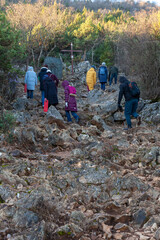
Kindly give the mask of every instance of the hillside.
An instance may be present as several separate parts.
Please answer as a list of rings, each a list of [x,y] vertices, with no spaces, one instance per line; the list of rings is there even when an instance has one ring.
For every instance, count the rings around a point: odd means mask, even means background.
[[[107,86],[106,92],[101,91],[98,83],[93,91],[88,93],[85,82],[85,75],[89,66],[89,62],[81,62],[75,70],[75,74],[66,73],[65,78],[77,88],[78,113],[80,117],[80,123],[67,123],[65,118],[64,105],[64,91],[61,85],[62,79],[58,88],[59,102],[57,109],[50,107],[48,113],[44,113],[40,102],[40,94],[39,87],[36,88],[33,100],[27,99],[24,90],[23,79],[19,79],[18,95],[11,107],[5,108],[16,117],[16,126],[14,130],[14,141],[7,143],[2,133],[0,136],[0,216],[1,220],[0,229],[0,240],[7,240],[100,240],[104,239],[147,240],[160,240],[160,106],[160,102],[153,103],[148,100],[140,99],[138,110],[143,118],[141,126],[136,126],[136,120],[132,119],[134,129],[124,132],[124,115],[117,110],[118,85]]]

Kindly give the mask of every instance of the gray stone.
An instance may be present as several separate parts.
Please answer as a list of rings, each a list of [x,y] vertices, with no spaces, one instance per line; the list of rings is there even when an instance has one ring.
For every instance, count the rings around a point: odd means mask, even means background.
[[[160,147],[152,147],[149,153],[146,153],[144,157],[146,163],[149,163],[153,161],[156,162],[158,158],[158,157],[160,154]]]
[[[13,104],[13,108],[16,110],[20,111],[24,111],[26,109],[28,102],[29,101],[25,98],[18,98]]]
[[[51,107],[49,108],[47,113],[46,116],[49,122],[55,121],[56,122],[62,122],[63,124],[64,120],[62,116],[58,110],[53,106],[49,106]]]
[[[147,220],[147,216],[145,210],[143,209],[138,210],[135,214],[134,212],[133,216],[134,222],[138,225],[140,226],[138,227],[142,227],[146,220]]]
[[[12,191],[9,187],[9,186],[1,184],[0,185],[0,194],[1,198],[3,201],[7,201],[9,199],[14,197],[15,195],[14,191]]]
[[[115,114],[114,112],[113,118],[114,116],[114,121],[124,121],[125,119],[124,113],[120,112],[116,112]]]
[[[44,61],[44,64],[47,64],[49,69],[51,70],[53,74],[55,74],[58,79],[61,79],[62,77],[62,62],[60,58],[50,57],[46,57]]]
[[[96,128],[100,128],[107,131],[111,131],[112,133],[112,128],[108,126],[105,122],[101,117],[102,116],[96,115],[95,115],[92,120],[92,122],[91,120],[92,124],[94,124],[98,127]]]
[[[27,110],[28,110],[34,109],[35,111],[35,109],[38,105],[39,104],[37,100],[33,99],[28,99],[27,106]]]
[[[23,124],[30,120],[31,118],[31,116],[29,112],[14,112],[13,114],[16,119],[17,124],[18,123],[22,123]]]
[[[80,211],[73,211],[71,214],[70,219],[71,221],[78,225],[83,225],[86,218],[84,214]]]
[[[160,121],[160,102],[155,102],[157,103],[148,104],[147,103],[143,109],[142,108],[141,115],[144,121],[148,122],[152,122],[156,124],[158,124]]]
[[[158,228],[156,232],[154,237],[155,237],[156,240],[160,240],[160,228]]]
[[[23,209],[18,209],[13,217],[13,220],[17,228],[18,227],[26,227],[26,228],[30,227],[35,224],[39,221],[39,219],[37,215],[31,211],[30,211]]]

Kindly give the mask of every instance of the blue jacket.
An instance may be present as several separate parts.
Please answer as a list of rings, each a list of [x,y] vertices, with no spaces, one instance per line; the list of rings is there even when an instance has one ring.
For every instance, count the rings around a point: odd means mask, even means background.
[[[107,81],[108,75],[108,71],[106,66],[100,66],[98,73],[98,76],[100,83],[106,83]],[[101,70],[102,67],[104,70],[105,74],[100,74]]]
[[[27,90],[35,90],[35,85],[37,85],[37,76],[33,69],[33,67],[28,67],[28,70],[25,75],[25,84],[27,84]]]
[[[134,97],[132,96],[128,85],[130,82],[124,77],[120,77],[119,81],[120,83],[119,89],[120,88],[118,100],[118,104],[119,106],[123,97],[124,94],[125,101],[130,101],[132,99],[138,99],[139,101],[139,96]]]

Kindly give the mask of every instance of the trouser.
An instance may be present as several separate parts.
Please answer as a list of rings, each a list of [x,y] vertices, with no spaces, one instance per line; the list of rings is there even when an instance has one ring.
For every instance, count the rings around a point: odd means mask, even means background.
[[[114,73],[112,74],[111,75],[109,81],[109,85],[113,84],[112,83],[113,77],[115,81],[115,84],[117,84],[117,75],[118,74]]]
[[[125,104],[125,116],[127,123],[127,124],[129,128],[132,127],[131,119],[131,115],[132,116],[136,118],[139,116],[136,111],[138,106],[138,99],[131,99],[130,101],[126,101]]]
[[[33,90],[28,90],[27,88],[27,98],[31,98],[32,100],[33,96]]]
[[[68,122],[72,122],[71,115],[70,116],[70,111],[65,111],[66,113],[67,120]],[[78,122],[79,118],[79,117],[76,112],[71,111],[72,116],[75,118],[76,122]]]
[[[101,83],[101,89],[104,90],[105,90],[105,83]]]
[[[44,106],[45,93],[42,89],[41,93],[41,97],[42,105]]]

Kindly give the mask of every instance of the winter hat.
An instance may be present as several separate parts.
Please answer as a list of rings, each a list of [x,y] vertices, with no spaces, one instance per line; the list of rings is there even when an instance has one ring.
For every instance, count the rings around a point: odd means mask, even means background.
[[[105,66],[107,64],[104,62],[102,62],[102,66]]]
[[[62,83],[62,87],[65,88],[67,86],[69,86],[69,82],[66,80],[65,79]]]
[[[93,65],[90,67],[95,69],[97,68]]]
[[[48,66],[49,65],[45,64],[44,67],[48,68]]]
[[[51,73],[51,69],[50,71],[49,69],[45,72],[50,73]]]

